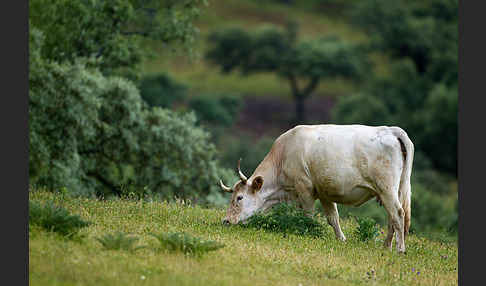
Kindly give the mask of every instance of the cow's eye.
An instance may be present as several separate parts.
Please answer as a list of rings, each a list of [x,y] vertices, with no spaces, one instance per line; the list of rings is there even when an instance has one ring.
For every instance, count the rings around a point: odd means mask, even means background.
[[[237,199],[237,201],[239,201],[243,199],[243,196],[238,196]]]

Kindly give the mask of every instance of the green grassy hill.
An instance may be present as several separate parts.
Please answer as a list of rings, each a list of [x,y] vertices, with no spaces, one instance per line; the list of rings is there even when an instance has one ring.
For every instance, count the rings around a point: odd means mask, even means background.
[[[404,256],[382,248],[383,233],[378,237],[377,241],[361,242],[352,234],[358,225],[352,220],[342,220],[343,231],[349,240],[344,243],[338,242],[330,228],[324,238],[313,238],[305,236],[287,235],[237,227],[225,227],[220,223],[225,210],[207,209],[186,204],[119,200],[102,201],[82,198],[77,199],[65,198],[41,191],[30,191],[30,200],[38,202],[53,201],[93,224],[80,230],[82,240],[66,240],[53,233],[31,226],[29,236],[29,285],[370,285],[457,285],[458,244],[437,242],[413,235],[406,238],[407,252]],[[214,240],[225,244],[224,248],[208,253],[200,258],[192,257],[181,254],[157,250],[158,241],[148,233],[185,231],[200,238]],[[142,249],[132,252],[120,250],[105,250],[95,238],[118,231],[129,233],[140,238],[136,245],[147,245]]]

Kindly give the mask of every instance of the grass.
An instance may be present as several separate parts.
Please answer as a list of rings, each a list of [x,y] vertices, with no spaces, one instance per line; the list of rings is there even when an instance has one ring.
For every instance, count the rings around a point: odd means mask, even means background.
[[[222,226],[221,220],[224,216],[224,210],[208,209],[181,203],[170,203],[118,200],[97,201],[92,199],[57,197],[48,192],[34,191],[29,194],[31,201],[42,202],[53,201],[86,220],[93,222],[90,226],[81,229],[84,239],[80,242],[64,239],[58,234],[35,228],[29,233],[29,285],[141,285],[245,285],[366,285],[370,283],[374,285],[457,285],[458,250],[456,243],[438,242],[414,235],[407,237],[407,255],[401,255],[385,250],[381,245],[385,235],[381,233],[377,240],[362,242],[353,233],[358,225],[354,219],[341,220],[341,225],[348,240],[344,243],[337,241],[332,231],[320,238],[305,235],[283,234],[261,229]],[[194,236],[224,244],[224,248],[209,252],[201,257],[191,257],[178,252],[158,251],[160,244],[150,233],[163,233],[185,232]],[[129,233],[139,238],[138,242],[146,247],[135,252],[121,251],[103,251],[103,246],[95,239],[107,233],[116,232]]]

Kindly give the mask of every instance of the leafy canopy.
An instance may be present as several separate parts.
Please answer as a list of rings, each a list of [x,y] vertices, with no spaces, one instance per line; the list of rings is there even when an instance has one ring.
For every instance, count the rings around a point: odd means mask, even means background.
[[[296,118],[298,122],[304,121],[304,107],[303,102],[317,87],[321,79],[341,77],[352,79],[359,79],[363,71],[365,59],[361,55],[361,48],[344,42],[334,36],[329,36],[324,38],[301,41],[297,41],[297,24],[291,21],[285,30],[270,25],[264,26],[253,32],[248,32],[240,28],[229,28],[214,32],[209,35],[209,41],[210,47],[206,54],[207,59],[214,64],[220,66],[223,73],[228,73],[234,70],[239,70],[242,75],[263,72],[272,72],[287,80],[291,89],[292,95],[296,101]]]
[[[175,197],[203,199],[209,194],[220,191],[215,183],[220,177],[232,180],[232,172],[218,166],[215,147],[210,141],[210,134],[196,125],[196,117],[191,113],[183,114],[160,108],[151,108],[143,101],[135,84],[120,71],[133,68],[139,60],[127,60],[138,53],[141,41],[128,39],[130,32],[149,29],[150,33],[135,36],[146,36],[169,42],[189,40],[191,22],[201,1],[185,1],[185,5],[178,1],[130,1],[126,0],[110,1],[51,1],[35,0],[30,2],[29,37],[29,174],[32,183],[45,186],[53,190],[58,190],[66,187],[72,194],[104,197],[134,193],[139,196],[154,195],[167,199]],[[153,15],[172,15],[168,18],[153,18],[151,27],[139,26],[144,17],[132,16],[147,10],[150,4],[158,3]]]

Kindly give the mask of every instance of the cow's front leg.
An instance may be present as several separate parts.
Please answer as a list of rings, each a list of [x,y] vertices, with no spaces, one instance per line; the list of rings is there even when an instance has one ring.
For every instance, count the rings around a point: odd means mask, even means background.
[[[336,203],[327,201],[322,199],[320,199],[322,205],[327,219],[327,221],[333,228],[337,239],[343,241],[347,240],[346,239],[340,227],[339,220],[339,216],[337,207]]]
[[[387,235],[384,241],[384,247],[390,249],[388,250],[392,250],[392,242],[394,234],[394,231],[391,219],[388,219],[388,230]]]
[[[315,199],[312,195],[312,188],[313,188],[311,183],[307,181],[300,181],[295,184],[295,188],[297,197],[298,206],[303,209],[306,213],[307,215],[312,216],[314,212],[314,207]]]

